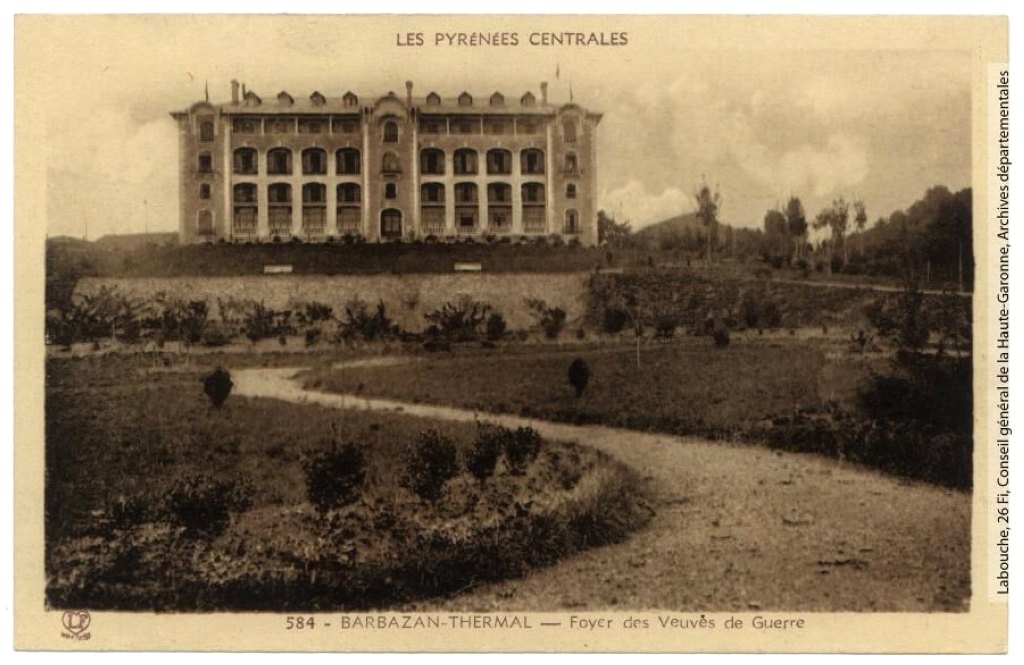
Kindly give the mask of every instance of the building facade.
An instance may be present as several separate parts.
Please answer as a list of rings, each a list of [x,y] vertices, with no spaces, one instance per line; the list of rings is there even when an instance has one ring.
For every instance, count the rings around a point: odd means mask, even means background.
[[[171,114],[179,126],[180,238],[182,242],[285,242],[297,239],[314,242],[358,236],[370,241],[551,236],[596,245],[596,128],[602,116],[574,104],[549,104],[546,83],[541,84],[539,99],[531,91],[512,99],[497,92],[481,99],[465,92],[450,100],[432,92],[421,98],[413,97],[413,84],[407,81],[404,99],[394,93],[366,102],[350,91],[335,99],[316,92],[302,100],[282,92],[269,102],[233,80],[230,104],[196,103],[186,110]]]

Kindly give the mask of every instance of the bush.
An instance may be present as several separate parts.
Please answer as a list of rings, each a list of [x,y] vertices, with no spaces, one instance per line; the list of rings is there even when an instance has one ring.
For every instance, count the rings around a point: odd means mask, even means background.
[[[504,451],[507,465],[512,475],[523,475],[530,463],[536,460],[540,450],[542,439],[537,431],[529,427],[520,427],[513,431],[506,430],[502,437],[504,444]]]
[[[226,331],[219,326],[210,326],[204,331],[201,342],[203,346],[210,347],[219,347],[224,346],[230,343],[230,338]]]
[[[713,338],[715,346],[719,348],[723,348],[728,346],[730,342],[730,338],[729,329],[722,327],[724,328],[716,328],[713,332]]]
[[[439,430],[433,429],[422,432],[417,439],[407,464],[403,485],[422,498],[432,502],[440,498],[444,485],[458,473],[456,446],[454,442]]]
[[[251,507],[253,489],[248,482],[216,481],[205,475],[197,475],[178,481],[167,494],[166,505],[169,514],[177,523],[185,528],[187,535],[194,536],[202,535],[215,536],[223,532],[230,520],[231,513],[242,512]]]
[[[655,322],[655,333],[654,335],[656,339],[670,339],[674,337],[677,323],[674,317],[668,316],[661,316]]]
[[[207,395],[214,407],[220,408],[226,400],[230,394],[233,384],[229,370],[222,368],[218,368],[205,377],[203,381],[204,393]]]
[[[502,339],[507,328],[507,323],[501,313],[493,312],[488,317],[486,323],[486,335],[488,340],[495,341]]]
[[[526,303],[535,319],[547,338],[552,339],[557,338],[565,326],[567,314],[565,310],[559,307],[549,307],[544,300],[537,299],[527,299]]]
[[[504,446],[503,436],[507,429],[481,423],[478,428],[477,438],[467,456],[465,465],[470,474],[482,483],[489,477],[493,475],[497,462]]]
[[[473,300],[470,296],[465,296],[454,302],[447,302],[440,308],[423,315],[442,336],[453,341],[471,341],[476,339],[480,327],[486,319],[490,323],[487,317],[490,308],[488,304]]]
[[[329,510],[350,504],[358,499],[364,484],[366,472],[366,461],[363,449],[357,444],[350,442],[339,444],[332,440],[330,449],[316,453],[305,458],[302,464],[306,479],[307,497],[319,513],[323,514]]]
[[[585,390],[588,384],[590,376],[590,368],[584,360],[578,358],[573,360],[568,369],[568,378],[575,391],[577,398],[581,397]]]
[[[614,334],[621,332],[630,320],[630,315],[625,309],[613,306],[605,308],[602,319],[602,328],[605,333]]]
[[[342,324],[343,336],[348,337],[360,336],[366,341],[372,341],[385,338],[397,334],[397,328],[386,314],[386,307],[383,300],[379,300],[374,312],[370,313],[368,303],[356,298],[345,305],[345,319]]]
[[[321,336],[321,330],[318,328],[310,328],[305,331],[304,335],[305,345],[308,347],[315,345],[319,340]]]

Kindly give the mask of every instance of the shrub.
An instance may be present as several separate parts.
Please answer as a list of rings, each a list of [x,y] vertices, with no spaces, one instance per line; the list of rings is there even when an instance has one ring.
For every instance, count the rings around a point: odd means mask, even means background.
[[[229,370],[222,368],[217,368],[203,379],[203,383],[204,393],[207,395],[214,407],[220,408],[223,404],[230,394],[233,384]]]
[[[272,332],[274,315],[273,311],[266,308],[262,302],[254,302],[244,316],[244,328],[246,337],[254,344],[260,340],[270,336]]]
[[[490,306],[485,303],[473,300],[470,296],[465,296],[454,302],[447,302],[439,309],[427,313],[423,316],[435,327],[441,336],[454,341],[470,341],[476,338],[480,327],[487,318]]]
[[[329,450],[319,452],[306,457],[302,464],[306,479],[307,497],[319,513],[323,514],[329,510],[350,504],[358,499],[364,484],[366,472],[366,461],[363,449],[357,444],[350,442],[339,444],[335,439]]]
[[[577,398],[581,397],[585,390],[588,384],[590,376],[590,368],[584,360],[578,358],[573,360],[568,369],[568,380],[575,390]]]
[[[486,323],[486,335],[488,340],[497,341],[503,337],[507,327],[507,322],[501,313],[493,312],[488,317]]]
[[[359,299],[354,299],[345,305],[345,319],[342,325],[342,330],[345,336],[350,337],[358,335],[367,341],[371,341],[384,338],[396,334],[397,328],[386,314],[386,307],[383,300],[379,300],[374,312],[370,313],[368,303]]]
[[[674,317],[668,316],[660,316],[655,322],[655,339],[670,339],[674,337],[676,327],[677,323]]]
[[[230,343],[230,338],[226,332],[219,326],[210,326],[204,331],[201,342],[204,346],[211,347],[219,347],[224,346]]]
[[[308,347],[315,345],[319,340],[321,336],[321,330],[317,328],[310,328],[305,331],[304,335],[305,345]]]
[[[559,307],[549,307],[544,300],[536,299],[527,299],[526,302],[538,324],[544,332],[546,337],[550,339],[556,339],[565,326],[567,314],[565,310]]]
[[[716,328],[713,332],[713,338],[715,346],[721,348],[727,347],[730,342],[730,335],[727,328],[721,327],[723,328]]]
[[[540,450],[542,439],[537,431],[529,427],[520,427],[515,430],[503,435],[505,459],[510,472],[514,475],[523,475],[529,464],[536,460]]]
[[[476,479],[482,483],[489,477],[493,475],[497,462],[503,448],[503,436],[507,429],[481,423],[478,428],[477,437],[467,456],[465,464],[467,469]]]
[[[252,504],[252,486],[247,482],[237,483],[229,481],[216,481],[205,475],[198,475],[179,480],[168,493],[166,506],[169,514],[177,523],[185,528],[187,534],[191,536],[203,535],[216,536],[223,532],[229,522],[232,513],[246,511]]]
[[[625,309],[618,307],[611,306],[604,309],[602,320],[602,328],[606,333],[613,334],[621,332],[629,322],[630,316]]]
[[[454,442],[439,430],[432,429],[423,432],[418,436],[407,464],[403,485],[422,498],[432,502],[437,500],[441,495],[444,485],[458,473],[456,446]]]

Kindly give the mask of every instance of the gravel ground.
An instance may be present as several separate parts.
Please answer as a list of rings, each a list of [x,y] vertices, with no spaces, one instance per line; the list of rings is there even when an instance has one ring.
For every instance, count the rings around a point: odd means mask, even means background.
[[[690,610],[711,611],[967,611],[970,597],[970,494],[903,480],[841,462],[751,446],[593,426],[578,426],[486,413],[486,419],[510,426],[531,425],[549,439],[572,440],[603,450],[634,468],[651,481],[656,495],[656,515],[648,526],[621,544],[589,550],[524,578],[482,585],[455,597],[414,604],[405,609],[428,611]],[[339,408],[388,411],[470,422],[480,415],[466,410],[302,390],[292,378],[296,369],[239,369],[233,376],[237,395],[315,402]]]

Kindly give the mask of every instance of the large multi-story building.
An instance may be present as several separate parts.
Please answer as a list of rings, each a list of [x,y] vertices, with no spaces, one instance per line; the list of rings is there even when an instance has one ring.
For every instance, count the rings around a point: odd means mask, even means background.
[[[171,113],[179,125],[180,167],[180,236],[183,243],[220,241],[260,242],[313,241],[360,236],[369,241],[426,238],[560,236],[596,245],[596,128],[602,116],[573,103],[551,104],[547,98],[547,83],[541,83],[539,100],[531,91],[513,99],[496,92],[481,100],[464,91],[452,100],[432,92],[421,99],[413,96],[413,84],[407,81],[404,99],[393,92],[368,102],[350,91],[335,99],[314,91],[307,99],[296,99],[284,91],[268,102],[232,80],[231,103],[198,102],[185,111]]]

